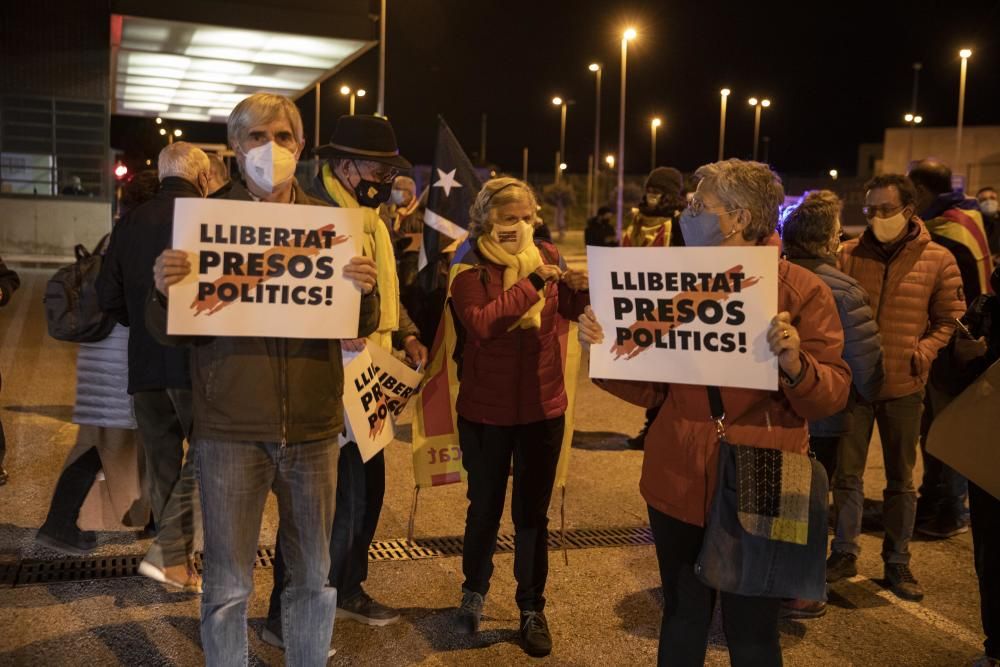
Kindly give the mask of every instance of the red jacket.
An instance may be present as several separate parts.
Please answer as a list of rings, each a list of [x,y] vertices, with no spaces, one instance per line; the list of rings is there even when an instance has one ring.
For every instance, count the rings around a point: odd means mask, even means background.
[[[507,330],[541,297],[528,276],[503,291],[503,267],[486,261],[471,252],[475,267],[458,274],[451,285],[452,300],[458,320],[465,330],[459,393],[456,405],[457,414],[472,422],[495,425],[527,424],[561,416],[568,406],[563,377],[563,366],[558,327],[561,318],[575,321],[589,303],[589,292],[574,292],[562,283],[548,283],[545,287],[546,304],[541,312],[541,328]],[[552,244],[542,243],[541,248],[547,263],[558,264],[558,252]]]
[[[794,387],[782,384],[778,392],[732,388],[721,388],[726,417],[727,437],[732,443],[806,453],[809,441],[808,421],[827,417],[843,409],[847,402],[851,383],[850,369],[842,358],[844,338],[837,308],[830,290],[819,278],[805,269],[781,260],[779,267],[778,311],[789,311],[801,338],[802,377]],[[647,433],[640,486],[643,497],[650,506],[681,521],[699,526],[704,526],[717,481],[719,446],[705,386],[621,381],[596,381],[604,389],[630,402],[645,407],[662,406]]]

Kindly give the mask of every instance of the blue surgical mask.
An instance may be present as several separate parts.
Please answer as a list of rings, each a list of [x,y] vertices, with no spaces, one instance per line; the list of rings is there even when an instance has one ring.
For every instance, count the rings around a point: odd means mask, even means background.
[[[690,209],[685,209],[680,216],[679,221],[685,245],[693,247],[705,247],[718,246],[738,231],[737,227],[727,236],[723,234],[719,222],[719,215],[703,209],[699,214],[692,213]]]

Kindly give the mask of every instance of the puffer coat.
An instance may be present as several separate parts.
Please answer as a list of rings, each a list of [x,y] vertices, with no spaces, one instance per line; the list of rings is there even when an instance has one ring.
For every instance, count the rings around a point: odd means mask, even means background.
[[[852,387],[847,409],[825,419],[809,422],[810,436],[835,437],[849,433],[853,426],[851,419],[851,407],[858,397],[869,402],[877,398],[885,378],[881,339],[878,326],[864,288],[854,279],[835,268],[833,260],[827,261],[817,258],[799,258],[790,257],[789,261],[815,273],[831,289],[844,332],[844,359],[852,371]]]
[[[876,240],[869,228],[859,238],[846,241],[839,262],[840,270],[857,280],[868,293],[881,332],[886,376],[877,400],[889,400],[921,392],[926,385],[930,368],[940,349],[947,345],[955,329],[955,318],[961,317],[965,310],[961,277],[955,259],[947,249],[934,242],[922,221],[913,217],[907,237],[894,248],[887,248]]]
[[[563,283],[547,283],[544,287],[546,302],[541,314],[541,328],[507,330],[542,297],[529,276],[522,279],[505,291],[503,287],[503,267],[481,259],[473,249],[465,262],[475,266],[456,275],[451,288],[452,300],[458,321],[464,329],[465,340],[462,355],[461,385],[456,405],[456,412],[468,421],[503,426],[532,423],[561,416],[567,407],[560,342],[560,319],[575,321],[589,303],[589,291],[574,292]],[[558,252],[553,245],[541,241],[538,245],[547,264],[560,263]]]
[[[80,344],[77,359],[77,386],[73,417],[73,422],[80,425],[125,429],[137,429],[132,401],[126,390],[128,382],[128,328],[117,323],[109,335],[101,341]]]

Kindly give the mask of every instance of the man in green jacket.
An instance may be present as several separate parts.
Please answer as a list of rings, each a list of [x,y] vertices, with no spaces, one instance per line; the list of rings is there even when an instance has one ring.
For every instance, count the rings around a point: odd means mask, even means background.
[[[185,340],[166,336],[166,296],[169,286],[179,282],[192,271],[184,251],[167,250],[157,259],[154,271],[156,287],[148,303],[146,315],[149,330],[166,344],[190,342],[195,444],[205,535],[201,636],[207,666],[247,664],[247,603],[253,588],[253,570],[262,516],[268,492],[276,492],[289,572],[283,597],[284,638],[289,665],[325,665],[328,657],[337,591],[326,584],[330,566],[329,546],[335,503],[335,475],[339,451],[337,436],[343,431],[343,373],[340,344],[338,340],[232,337],[192,337]],[[306,205],[324,205],[306,194],[294,179],[295,166],[305,143],[300,115],[292,102],[282,96],[258,93],[238,103],[228,119],[228,136],[246,182],[235,182],[227,198]],[[375,331],[380,313],[374,262],[369,257],[355,257],[341,272],[362,291],[358,336],[365,336]]]

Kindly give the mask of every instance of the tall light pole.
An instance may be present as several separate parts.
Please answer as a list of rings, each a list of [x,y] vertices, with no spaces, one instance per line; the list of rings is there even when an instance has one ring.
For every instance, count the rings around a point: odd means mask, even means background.
[[[345,85],[340,88],[340,92],[342,95],[349,96],[349,115],[355,115],[355,111],[356,97],[364,97],[366,93],[365,89],[352,90],[349,86]]]
[[[917,113],[918,105],[919,74],[922,69],[922,64],[918,62],[914,62],[912,66],[913,70],[913,82],[911,102],[911,115]],[[915,128],[913,122],[907,121],[910,122],[909,141],[909,152],[908,163],[912,161],[912,150],[914,139]]]
[[[620,97],[619,137],[618,156],[617,161],[618,165],[616,203],[616,239],[620,242],[622,237],[623,221],[623,199],[625,158],[625,121],[626,99],[627,57],[627,50],[628,42],[636,37],[636,29],[628,28],[624,31],[621,43],[621,74]]]
[[[651,131],[651,164],[650,171],[656,168],[656,146],[657,130],[662,124],[662,120],[657,117],[652,118],[650,123]]]
[[[599,165],[600,133],[601,91],[602,67],[597,63],[591,63],[588,69],[595,74],[596,85],[595,104],[595,125],[594,142],[593,165],[593,186],[592,190],[593,194],[592,201],[588,202],[591,215],[596,215],[599,187],[599,177],[600,169]]]
[[[720,92],[720,125],[719,134],[718,157],[718,161],[722,161],[724,158],[724,149],[725,135],[727,100],[731,92],[729,88],[723,88]]]
[[[908,158],[907,163],[909,164],[913,159],[913,153],[914,131],[916,125],[922,122],[922,116],[911,113],[904,114],[904,121],[910,125],[908,152]]]
[[[552,98],[552,104],[560,107],[561,111],[560,129],[559,150],[557,158],[557,164],[561,164],[565,159],[565,137],[567,113],[567,101],[558,96]],[[562,170],[561,168],[556,171],[556,183],[560,182]]]
[[[755,162],[758,158],[759,140],[762,109],[769,107],[771,103],[769,99],[759,99],[755,97],[751,97],[748,101],[750,105],[755,107],[755,115],[754,130],[752,158]]]
[[[386,74],[386,57],[387,13],[386,8],[387,0],[381,0],[379,28],[380,29],[379,52],[379,68],[377,109],[376,114],[385,117],[384,108],[385,82]]]
[[[958,107],[958,114],[956,136],[956,145],[955,158],[953,166],[953,173],[958,174],[963,174],[964,170],[961,165],[962,135],[963,129],[967,66],[967,62],[973,52],[968,48],[960,50],[959,55],[961,59],[960,81]]]

